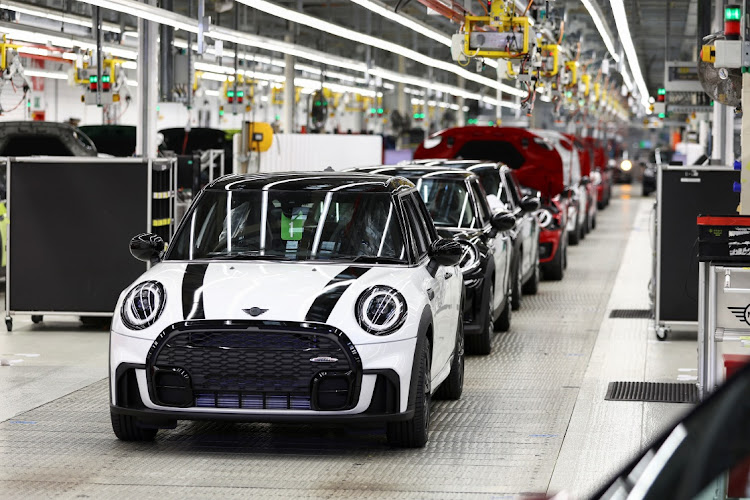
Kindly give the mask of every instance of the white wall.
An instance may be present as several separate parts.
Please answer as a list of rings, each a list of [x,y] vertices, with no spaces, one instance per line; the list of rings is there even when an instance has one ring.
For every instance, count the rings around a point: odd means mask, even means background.
[[[302,134],[275,134],[271,148],[266,152],[261,154],[260,170],[264,172],[295,171],[319,171],[331,166],[334,170],[382,164],[382,140],[381,136],[365,135]]]

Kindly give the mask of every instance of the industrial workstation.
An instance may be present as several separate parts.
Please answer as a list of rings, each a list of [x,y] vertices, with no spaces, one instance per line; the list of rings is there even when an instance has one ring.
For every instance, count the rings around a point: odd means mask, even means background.
[[[750,498],[750,151],[750,114],[750,1],[659,0],[0,0],[0,288],[6,328],[0,332],[0,499],[520,499],[705,500]]]

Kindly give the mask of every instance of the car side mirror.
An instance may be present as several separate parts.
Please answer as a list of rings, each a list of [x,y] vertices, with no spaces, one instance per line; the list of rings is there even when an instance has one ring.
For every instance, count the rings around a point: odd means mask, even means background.
[[[493,228],[499,231],[507,231],[513,228],[516,223],[516,219],[514,215],[509,212],[496,212],[491,219],[491,224]]]
[[[538,197],[525,196],[521,201],[520,206],[523,212],[528,213],[533,212],[539,209],[541,205],[540,200]]]
[[[442,266],[453,266],[459,264],[463,251],[462,245],[455,241],[442,238],[433,242],[430,246],[428,252],[429,257],[438,264]]]
[[[160,236],[150,233],[142,233],[132,238],[129,245],[130,253],[138,260],[154,264],[158,262],[163,258],[165,251],[165,242]]]
[[[585,185],[584,186],[591,184],[591,180],[589,176],[583,176],[581,179],[581,185]]]

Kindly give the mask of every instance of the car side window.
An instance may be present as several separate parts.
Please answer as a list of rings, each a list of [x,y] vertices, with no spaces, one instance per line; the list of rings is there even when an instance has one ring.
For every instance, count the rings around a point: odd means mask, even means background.
[[[408,222],[413,236],[416,252],[420,258],[426,254],[428,245],[424,231],[420,226],[424,225],[420,221],[418,210],[413,199],[410,195],[405,195],[402,199],[403,204]]]
[[[410,195],[412,198],[421,222],[428,245],[439,238],[431,217],[418,193],[415,192]]]
[[[510,197],[511,197],[515,206],[520,206],[521,200],[521,195],[519,190],[510,172],[505,172],[504,176],[506,184],[510,193]]]
[[[489,223],[491,217],[490,213],[491,211],[487,201],[486,193],[480,183],[473,178],[470,182],[471,191],[476,204],[478,207],[478,212],[480,217],[481,225]]]

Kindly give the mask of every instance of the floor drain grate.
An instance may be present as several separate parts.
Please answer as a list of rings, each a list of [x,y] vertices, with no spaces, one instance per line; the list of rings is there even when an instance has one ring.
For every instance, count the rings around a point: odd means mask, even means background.
[[[606,393],[605,400],[616,401],[633,401],[654,402],[677,403],[698,403],[698,392],[696,384],[682,383],[627,382],[611,382]]]
[[[640,319],[648,319],[652,317],[650,309],[613,309],[610,313],[610,318],[617,318]]]

